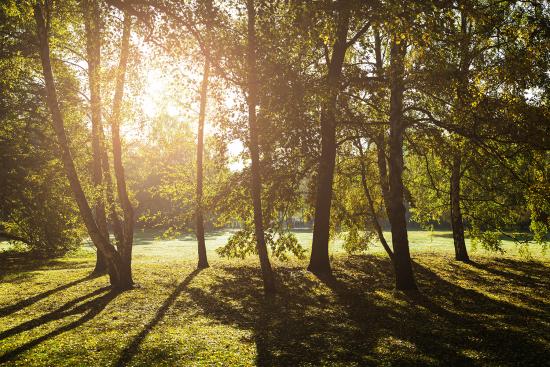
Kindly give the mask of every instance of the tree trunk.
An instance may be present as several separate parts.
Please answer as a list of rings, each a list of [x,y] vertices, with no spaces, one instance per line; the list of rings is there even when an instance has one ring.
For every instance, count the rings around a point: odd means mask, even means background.
[[[265,293],[273,293],[275,290],[275,286],[272,269],[269,259],[264,235],[261,199],[261,173],[259,151],[258,127],[256,117],[257,95],[256,54],[255,12],[254,0],[247,0],[248,30],[248,44],[247,51],[248,73],[248,95],[249,129],[249,146],[251,158],[251,192],[253,205],[256,245],[260,261]]]
[[[391,47],[391,55],[390,76],[391,82],[389,156],[389,182],[390,220],[394,253],[394,265],[396,280],[396,288],[400,290],[412,290],[417,289],[414,278],[409,249],[406,215],[404,203],[404,191],[402,178],[403,166],[403,135],[405,127],[403,119],[404,70],[404,59],[407,47],[402,43],[397,43],[394,38]]]
[[[330,216],[332,193],[332,187],[334,172],[337,147],[336,138],[336,111],[337,97],[339,90],[343,63],[347,47],[347,35],[349,26],[350,12],[349,6],[340,1],[341,9],[339,15],[336,39],[332,48],[332,53],[327,78],[327,82],[321,114],[321,153],[319,162],[317,184],[312,250],[308,270],[316,274],[331,274],[329,255],[329,244]]]
[[[100,35],[99,12],[98,3],[94,0],[82,0],[82,9],[84,17],[87,51],[88,75],[90,94],[91,115],[92,129],[92,182],[94,186],[96,196],[93,203],[96,223],[101,233],[104,237],[109,238],[104,199],[105,189],[103,186],[103,149],[102,132],[100,82],[99,74],[100,70]],[[95,274],[100,274],[106,271],[106,260],[101,258],[102,254],[97,252],[96,266],[93,272]]]
[[[461,169],[461,157],[460,153],[454,153],[453,158],[452,171],[450,181],[450,196],[451,218],[455,251],[455,257],[457,261],[469,262],[469,257],[465,243],[464,228],[460,204],[460,191]]]
[[[201,83],[200,102],[200,106],[198,126],[197,145],[197,176],[196,199],[196,235],[198,243],[198,269],[206,268],[209,266],[207,258],[204,229],[203,208],[202,200],[203,196],[203,167],[204,139],[204,125],[206,109],[209,72],[210,63],[208,52],[205,56],[205,60],[202,84]]]
[[[131,285],[127,284],[121,276],[122,261],[116,250],[103,235],[96,224],[92,211],[86,198],[81,186],[70,150],[68,140],[65,131],[63,118],[59,107],[51,64],[49,47],[46,26],[45,13],[41,2],[37,2],[34,8],[34,15],[36,20],[40,54],[43,71],[48,107],[52,115],[52,126],[56,134],[61,153],[61,158],[72,191],[78,206],[82,218],[92,242],[97,246],[98,251],[102,252],[106,258],[111,285],[117,289],[124,289]]]
[[[455,256],[456,260],[466,262],[470,260],[467,251],[465,243],[464,228],[460,203],[460,182],[462,175],[461,171],[462,161],[462,154],[459,147],[457,151],[453,153],[452,162],[450,184],[450,199],[451,221],[455,251]],[[469,45],[468,24],[466,15],[461,8],[461,36],[460,45],[461,51],[459,69],[459,79],[457,85],[457,99],[458,107],[455,113],[459,114],[464,113],[464,107],[469,104],[468,99],[468,79],[470,59],[469,52]],[[453,140],[460,144],[459,137]]]
[[[128,59],[131,28],[131,16],[125,12],[124,16],[122,40],[121,45],[119,65],[117,69],[117,75],[111,120],[112,139],[113,151],[113,161],[118,195],[123,213],[123,240],[119,250],[121,255],[123,267],[122,274],[126,282],[133,284],[131,263],[132,261],[132,255],[134,224],[134,210],[128,195],[127,187],[125,179],[124,167],[122,161],[122,145],[120,135],[121,108],[124,93],[125,77]]]
[[[201,269],[209,267],[206,250],[204,225],[203,204],[203,167],[204,145],[204,125],[206,112],[207,98],[210,68],[210,50],[209,44],[205,47],[204,54],[205,60],[200,95],[200,107],[198,124],[197,145],[197,176],[196,199],[196,234],[198,246],[198,268]],[[206,32],[208,32],[212,10],[212,0],[205,1],[206,9]]]

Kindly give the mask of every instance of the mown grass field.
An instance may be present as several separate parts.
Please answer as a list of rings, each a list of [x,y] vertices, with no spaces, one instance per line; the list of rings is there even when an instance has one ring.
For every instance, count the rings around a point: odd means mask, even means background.
[[[190,237],[169,241],[157,241],[152,233],[138,233],[134,253],[134,279],[139,285],[136,289],[119,294],[110,292],[107,277],[89,278],[94,262],[94,252],[88,247],[60,259],[45,261],[29,261],[6,251],[0,255],[0,364],[20,366],[337,366],[392,365],[415,366],[549,366],[550,343],[550,257],[532,246],[530,258],[520,257],[516,245],[505,243],[506,255],[497,255],[478,250],[471,254],[473,262],[468,264],[453,262],[451,233],[410,231],[411,246],[420,293],[394,292],[391,265],[379,247],[373,247],[366,255],[349,256],[342,252],[338,240],[332,246],[334,277],[321,280],[304,270],[308,260],[274,261],[279,294],[272,298],[264,298],[256,257],[239,260],[220,259],[213,250],[225,242],[229,233],[211,234],[207,240],[211,268],[200,271],[195,270],[195,240]],[[309,245],[312,233],[304,231],[296,233],[304,245]]]

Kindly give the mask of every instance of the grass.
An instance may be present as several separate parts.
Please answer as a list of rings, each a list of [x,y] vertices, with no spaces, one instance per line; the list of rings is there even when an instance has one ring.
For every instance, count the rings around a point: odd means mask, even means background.
[[[171,241],[157,241],[149,232],[137,233],[134,260],[134,277],[140,287],[120,294],[110,293],[107,277],[87,278],[94,265],[94,251],[86,248],[58,260],[30,261],[7,252],[0,254],[0,364],[8,366],[249,366],[361,366],[365,365],[440,366],[547,366],[550,353],[550,258],[533,248],[530,259],[519,257],[515,245],[506,242],[507,255],[498,256],[478,250],[474,253],[470,264],[456,263],[452,258],[452,239],[447,232],[411,231],[410,236],[419,293],[394,292],[391,265],[377,245],[365,255],[351,256],[342,253],[338,240],[332,246],[334,278],[320,279],[303,270],[308,261],[274,262],[279,292],[274,298],[264,298],[257,260],[253,257],[242,260],[219,259],[213,250],[227,241],[228,233],[213,233],[207,240],[211,268],[195,271],[195,240],[187,237]],[[305,245],[310,242],[311,232],[303,231],[296,234]]]

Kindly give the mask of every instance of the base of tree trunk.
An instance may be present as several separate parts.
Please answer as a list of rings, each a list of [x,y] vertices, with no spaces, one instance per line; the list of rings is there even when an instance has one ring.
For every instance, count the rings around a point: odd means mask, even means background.
[[[469,256],[467,255],[455,255],[455,260],[458,261],[466,263],[470,262]]]
[[[402,280],[396,279],[396,289],[402,291],[415,291],[419,289],[414,281],[415,280]]]
[[[111,282],[111,286],[113,290],[119,291],[123,291],[133,289],[135,285],[131,276],[124,275],[123,274],[119,280],[115,282]]]
[[[205,260],[206,261],[201,261],[199,260],[197,267],[197,269],[204,269],[209,268],[209,263]]]
[[[121,284],[111,285],[112,289],[118,292],[120,292],[130,290],[135,288],[136,287],[134,283],[133,282],[131,283]]]
[[[311,263],[311,261],[307,268],[308,271],[316,275],[324,276],[328,276],[332,275],[332,270],[330,264],[331,263]]]

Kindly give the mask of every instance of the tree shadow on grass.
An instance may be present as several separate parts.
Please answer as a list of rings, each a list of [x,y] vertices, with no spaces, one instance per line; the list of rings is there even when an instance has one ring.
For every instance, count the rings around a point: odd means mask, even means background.
[[[34,339],[0,356],[0,363],[4,363],[14,358],[20,354],[32,348],[49,339],[76,328],[97,316],[119,293],[110,289],[110,287],[104,287],[85,295],[72,300],[66,303],[58,309],[47,314],[19,325],[13,328],[0,333],[0,340],[16,335],[25,331],[31,330],[52,321],[61,319],[71,315],[84,314],[78,319],[56,329],[40,337]],[[78,305],[80,302],[98,295],[105,293],[82,304]]]
[[[196,269],[185,278],[174,290],[157,311],[155,315],[135,337],[132,341],[122,352],[115,366],[123,366],[127,365],[138,351],[141,344],[146,337],[151,331],[164,317],[169,308],[186,288],[195,276],[198,275],[201,269]]]
[[[89,262],[84,259],[71,261],[61,260],[61,257],[55,258],[45,258],[37,257],[33,254],[29,252],[24,252],[12,250],[0,252],[0,280],[5,282],[7,277],[10,277],[16,274],[15,278],[8,280],[11,282],[17,282],[24,281],[33,276],[29,272],[40,269],[45,268],[49,270],[69,268],[73,269],[83,266],[81,265],[89,266]]]
[[[257,366],[284,366],[307,365],[315,366],[333,363],[344,365],[364,365],[369,363],[369,358],[364,352],[372,347],[376,339],[371,337],[379,328],[379,323],[388,317],[384,310],[367,298],[361,300],[361,306],[365,308],[362,315],[350,309],[349,305],[325,290],[318,280],[300,268],[278,268],[278,294],[273,297],[264,297],[261,280],[255,267],[223,267],[225,275],[219,276],[207,291],[197,288],[191,288],[188,293],[193,301],[201,308],[199,312],[215,321],[252,331],[253,339],[257,351],[256,362]],[[359,315],[363,318],[358,323]],[[341,288],[342,294],[347,291]]]
[[[497,259],[492,263],[484,263],[472,261],[469,264],[476,268],[496,276],[500,276],[504,278],[508,281],[511,281],[520,286],[532,287],[539,285],[548,288],[550,287],[550,280],[548,276],[550,272],[550,268],[541,263],[533,261],[520,261],[508,259]]]
[[[12,305],[0,308],[0,317],[4,317],[21,310],[37,302],[58,292],[69,288],[79,284],[85,281],[92,279],[93,277],[87,276],[59,286],[55,288],[49,290],[20,301]]]
[[[539,324],[539,334],[532,334],[532,328],[541,318],[535,312],[457,285],[439,276],[436,272],[416,264],[417,276],[421,289],[427,289],[426,293],[415,292],[406,294],[393,291],[393,278],[390,261],[372,256],[359,256],[336,262],[334,276],[318,279],[298,268],[278,267],[278,294],[271,298],[263,297],[261,280],[255,267],[222,267],[223,273],[215,277],[208,290],[192,287],[187,292],[203,314],[214,322],[251,330],[257,351],[256,363],[260,366],[339,365],[454,365],[484,365],[489,364],[507,366],[544,364],[549,350],[548,344],[540,340],[546,326]]]
[[[483,288],[482,292],[472,288],[463,288],[449,281],[426,267],[415,263],[415,271],[425,293],[408,294],[408,303],[421,307],[441,319],[447,320],[455,332],[446,338],[466,352],[476,355],[480,365],[489,364],[514,366],[518,365],[535,366],[543,365],[550,350],[548,325],[550,321],[548,312],[534,311],[507,298],[507,290],[485,280],[485,285],[476,277],[474,282],[467,281],[468,286]],[[471,279],[475,271],[466,266],[456,270],[461,281]]]

